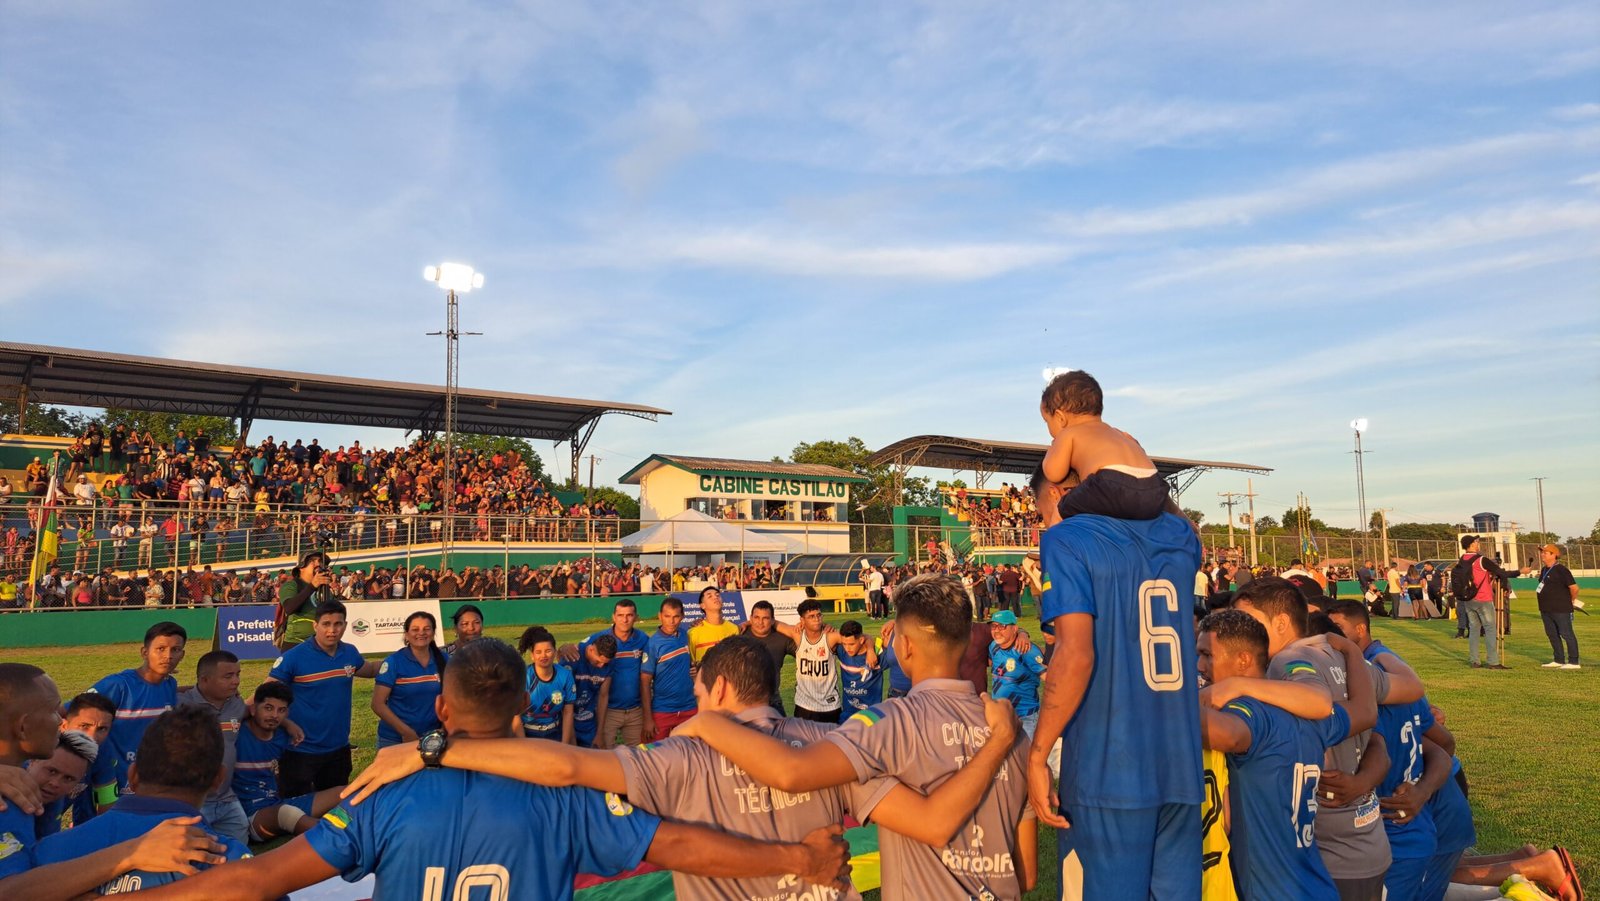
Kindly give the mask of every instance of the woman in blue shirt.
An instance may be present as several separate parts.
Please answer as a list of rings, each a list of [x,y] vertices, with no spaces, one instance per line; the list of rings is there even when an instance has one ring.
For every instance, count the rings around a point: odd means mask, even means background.
[[[446,662],[445,654],[435,644],[437,621],[431,613],[419,611],[408,616],[405,625],[405,646],[384,660],[375,681],[370,707],[379,718],[378,747],[417,741],[419,736],[440,727],[434,704],[441,691],[440,677]]]

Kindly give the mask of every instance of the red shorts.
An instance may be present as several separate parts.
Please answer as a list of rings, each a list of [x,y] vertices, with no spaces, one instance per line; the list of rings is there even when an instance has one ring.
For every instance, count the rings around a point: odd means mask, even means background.
[[[652,716],[655,728],[655,739],[660,740],[668,737],[675,728],[694,716],[699,712],[696,708],[687,711],[670,713],[652,712]]]

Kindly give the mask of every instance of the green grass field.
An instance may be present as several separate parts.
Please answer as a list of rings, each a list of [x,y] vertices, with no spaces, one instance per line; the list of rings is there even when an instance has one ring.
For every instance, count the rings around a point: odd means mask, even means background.
[[[1591,661],[1582,671],[1553,671],[1539,668],[1551,655],[1531,597],[1524,596],[1514,604],[1513,631],[1506,641],[1508,671],[1473,670],[1466,665],[1466,640],[1454,640],[1454,622],[1375,621],[1374,634],[1412,664],[1427,684],[1431,701],[1444,710],[1471,785],[1471,799],[1482,852],[1505,851],[1529,841],[1543,847],[1560,844],[1571,850],[1586,881],[1600,886],[1600,792],[1595,789],[1590,758],[1600,727],[1600,618],[1578,615],[1577,634]],[[72,648],[47,648],[6,651],[6,659],[37,664],[50,672],[68,698],[106,674],[138,663],[138,643]],[[358,770],[372,758],[376,720],[369,710],[371,683],[361,680],[355,690],[354,743]],[[1054,835],[1044,829],[1040,847],[1041,884],[1028,898],[1054,898]],[[597,622],[553,627],[558,641],[574,641],[601,627]],[[245,664],[242,690],[248,694],[265,676],[270,662],[256,661]],[[520,628],[490,626],[486,633],[515,642]],[[193,663],[204,649],[192,648],[182,672],[184,682],[192,681]],[[786,667],[783,690],[786,700],[792,698],[793,666]],[[1583,598],[1592,607],[1600,607],[1600,591],[1586,591]],[[838,614],[828,618],[835,624],[849,618]]]

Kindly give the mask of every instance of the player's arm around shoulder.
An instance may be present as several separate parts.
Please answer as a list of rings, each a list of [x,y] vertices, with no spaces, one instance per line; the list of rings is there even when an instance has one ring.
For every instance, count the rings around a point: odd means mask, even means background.
[[[581,785],[603,791],[621,793],[626,791],[621,765],[609,751],[580,748],[560,742],[514,738],[494,739],[452,739],[440,759],[441,765],[553,787]],[[423,768],[421,756],[412,745],[399,744],[380,749],[371,764],[340,793],[352,806],[359,804],[383,786],[415,774]]]
[[[699,738],[757,781],[786,792],[797,793],[842,785],[857,780],[857,770],[843,750],[827,739],[796,747],[739,724],[724,714],[711,711],[702,711],[674,730],[674,736]],[[841,727],[832,734],[838,734],[847,727]]]
[[[1250,697],[1284,710],[1298,717],[1314,721],[1323,719],[1332,714],[1333,704],[1331,694],[1325,685],[1319,682],[1292,682],[1253,677],[1231,676],[1209,686],[1205,693],[1211,708],[1221,710],[1230,702],[1240,697]]]
[[[1256,702],[1247,698],[1238,698],[1229,701],[1219,709],[1212,707],[1204,689],[1201,694],[1201,726],[1203,747],[1232,754],[1245,754],[1252,748],[1254,741],[1254,728],[1258,727],[1257,720],[1262,718],[1262,712],[1255,706]]]

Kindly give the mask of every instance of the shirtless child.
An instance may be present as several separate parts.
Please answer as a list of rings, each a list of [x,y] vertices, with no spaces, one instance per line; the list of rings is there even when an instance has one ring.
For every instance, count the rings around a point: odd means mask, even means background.
[[[1040,409],[1053,440],[1042,464],[1045,477],[1054,484],[1064,481],[1070,472],[1076,472],[1082,482],[1062,499],[1059,507],[1063,518],[1078,514],[1095,514],[1125,519],[1150,520],[1167,511],[1183,515],[1171,497],[1167,483],[1157,475],[1156,467],[1137,440],[1125,432],[1110,426],[1102,420],[1103,396],[1098,382],[1085,372],[1075,370],[1057,375],[1043,391]]]

